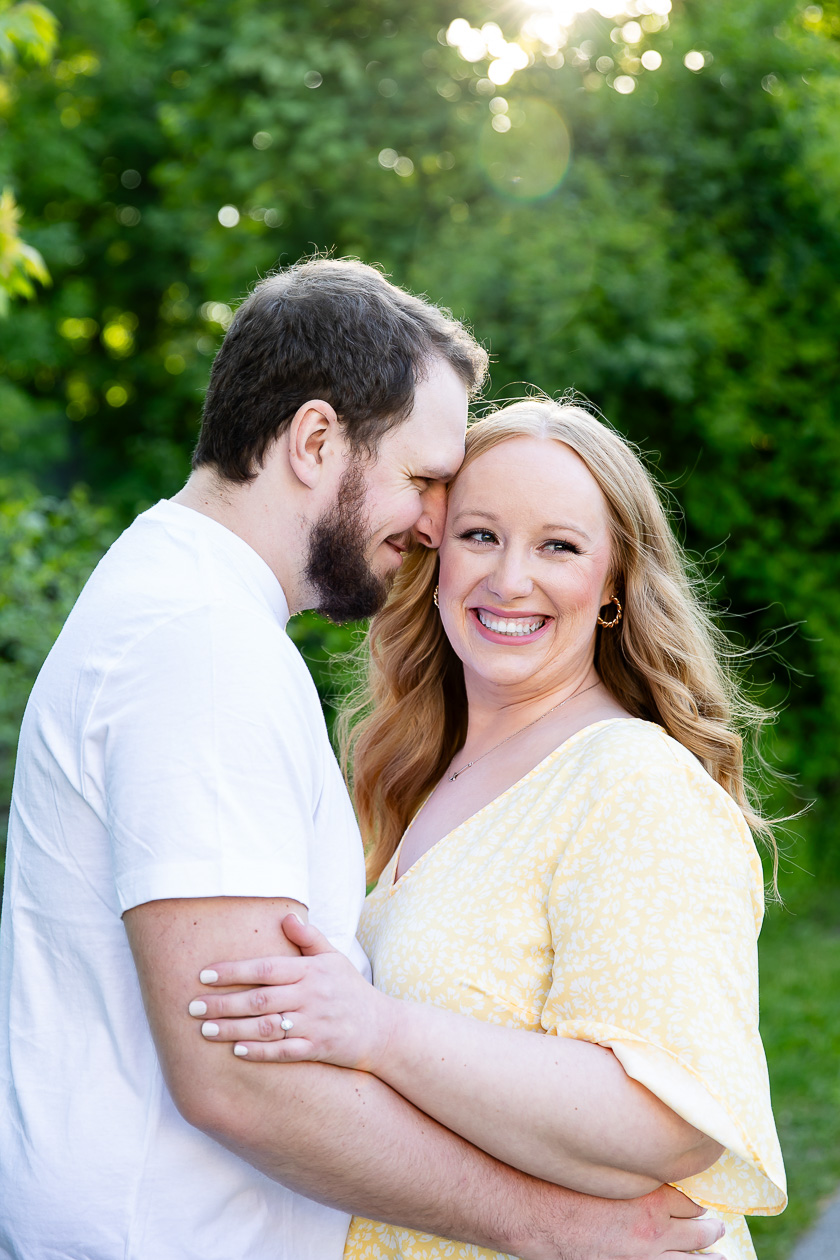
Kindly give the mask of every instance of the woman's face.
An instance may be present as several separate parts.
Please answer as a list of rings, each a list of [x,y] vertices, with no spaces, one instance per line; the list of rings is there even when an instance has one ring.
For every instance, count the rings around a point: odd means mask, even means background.
[[[607,504],[599,486],[580,457],[560,441],[522,436],[502,442],[462,469],[451,490],[440,557],[439,611],[449,640],[463,663],[467,682],[513,688],[512,699],[550,692],[582,678],[593,662],[597,615],[614,591],[610,582],[611,539]]]

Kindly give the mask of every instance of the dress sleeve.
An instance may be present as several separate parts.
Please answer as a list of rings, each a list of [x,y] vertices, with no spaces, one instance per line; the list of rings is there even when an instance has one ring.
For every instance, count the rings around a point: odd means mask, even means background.
[[[758,1030],[757,938],[763,908],[761,867],[749,832],[735,804],[690,755],[678,756],[666,749],[601,781],[582,810],[580,823],[556,870],[551,886],[549,919],[554,951],[552,983],[542,1016],[543,1028],[560,1036],[596,1042],[612,1049],[626,1071],[694,1126],[727,1148],[715,1166],[677,1186],[701,1205],[730,1213],[774,1215],[786,1206],[785,1175],[771,1110],[766,1064]]]

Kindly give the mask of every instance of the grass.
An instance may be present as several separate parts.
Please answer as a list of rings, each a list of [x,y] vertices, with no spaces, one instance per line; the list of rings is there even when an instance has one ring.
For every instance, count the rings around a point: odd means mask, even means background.
[[[774,1110],[787,1169],[790,1204],[780,1217],[751,1219],[750,1226],[759,1260],[787,1260],[795,1244],[840,1185],[840,890],[835,887],[790,894],[787,909],[773,908],[768,913],[760,942],[761,994],[761,1029],[767,1055]]]

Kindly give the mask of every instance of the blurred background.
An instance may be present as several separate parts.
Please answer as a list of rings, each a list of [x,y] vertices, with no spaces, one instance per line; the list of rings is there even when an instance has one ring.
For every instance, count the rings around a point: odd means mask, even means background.
[[[646,450],[672,492],[677,530],[712,581],[723,625],[741,645],[765,644],[749,671],[764,700],[782,714],[763,751],[789,779],[773,790],[772,808],[783,814],[809,807],[787,832],[780,881],[785,908],[771,907],[762,940],[763,1028],[793,1200],[786,1215],[753,1227],[761,1260],[782,1260],[840,1181],[840,458],[840,3],[784,0],[416,0],[295,0],[74,0],[43,5],[0,0],[0,831],[5,822],[19,721],[34,677],[83,581],[111,540],[136,514],[185,480],[210,364],[238,301],[271,268],[317,250],[361,257],[465,318],[492,352],[491,400],[516,395],[531,381],[551,393],[577,388]],[[315,672],[328,714],[342,678],[332,659],[355,634],[304,615],[291,628]]]

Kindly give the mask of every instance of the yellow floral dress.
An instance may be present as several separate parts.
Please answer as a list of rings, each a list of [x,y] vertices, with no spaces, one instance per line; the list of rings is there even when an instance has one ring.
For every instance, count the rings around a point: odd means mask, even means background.
[[[491,1023],[598,1043],[611,1048],[626,1070],[684,1118],[727,1148],[715,1166],[677,1186],[726,1221],[727,1237],[713,1248],[732,1260],[755,1256],[743,1214],[774,1215],[786,1206],[785,1175],[771,1110],[766,1065],[758,1030],[756,942],[763,915],[762,871],[752,839],[735,804],[688,751],[652,723],[619,718],[594,724],[577,733],[508,790],[433,846],[395,884],[396,854],[366,902],[360,932],[379,989],[404,1000],[433,1004]],[[497,1252],[354,1217],[344,1260],[503,1259]]]

